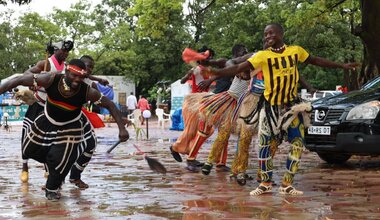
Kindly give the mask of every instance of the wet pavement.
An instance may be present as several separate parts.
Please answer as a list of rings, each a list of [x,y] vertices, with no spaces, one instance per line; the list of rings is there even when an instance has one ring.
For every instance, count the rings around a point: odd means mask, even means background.
[[[345,165],[335,166],[324,163],[314,154],[305,150],[299,171],[295,179],[295,188],[305,191],[303,196],[282,196],[277,192],[278,186],[274,186],[273,192],[254,198],[248,194],[258,184],[254,181],[248,181],[246,186],[241,186],[229,178],[228,173],[217,172],[213,169],[209,176],[205,176],[200,173],[191,173],[185,169],[186,162],[178,163],[170,155],[168,147],[181,132],[158,128],[156,121],[150,120],[149,140],[136,140],[134,128],[128,128],[131,139],[115,148],[110,154],[105,153],[117,140],[118,130],[115,124],[96,130],[99,142],[96,154],[81,177],[91,187],[85,190],[79,190],[67,181],[63,186],[62,197],[58,202],[47,201],[41,188],[45,182],[42,165],[30,159],[29,165],[30,171],[29,183],[23,185],[19,178],[21,168],[20,145],[21,126],[13,126],[9,133],[0,127],[0,219],[75,219],[80,220],[97,219],[253,219],[380,219],[380,157],[353,157]],[[137,145],[151,157],[163,163],[168,171],[166,175],[158,174],[150,170],[142,155],[132,145]],[[274,160],[274,181],[279,183],[283,173],[287,149],[281,146]],[[199,160],[204,161],[211,146],[215,134],[205,144],[199,155]],[[256,155],[252,147],[251,166],[250,173],[254,175],[256,167]],[[236,136],[231,136],[229,154],[233,154]]]

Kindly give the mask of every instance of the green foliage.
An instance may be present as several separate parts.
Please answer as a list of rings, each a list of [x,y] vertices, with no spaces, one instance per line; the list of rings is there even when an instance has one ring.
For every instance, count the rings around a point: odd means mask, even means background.
[[[244,44],[251,51],[262,49],[262,42],[261,44],[263,24],[262,18],[258,16],[259,10],[258,5],[252,4],[238,4],[233,2],[227,3],[217,3],[210,8],[211,12],[207,16],[205,26],[206,32],[199,42],[198,47],[202,45],[207,45],[215,50],[217,57],[231,57],[231,50],[234,44]],[[251,17],[257,19],[248,19]]]
[[[298,4],[296,9],[292,12],[294,19],[286,21],[286,33],[288,43],[301,45],[313,55],[322,57],[339,62],[344,62],[353,61],[360,62],[362,58],[363,45],[360,39],[352,34],[351,30],[355,27],[351,26],[360,22],[360,17],[358,11],[359,4],[352,1],[347,1],[331,9],[332,1],[314,1],[313,4],[308,3]],[[348,83],[344,81],[344,74],[343,70],[322,69],[317,67],[305,67],[300,70],[307,80],[318,89],[335,89],[335,85],[343,85]]]
[[[45,51],[46,45],[49,41],[50,37],[54,39],[60,34],[60,29],[47,19],[42,17],[36,13],[32,13],[22,16],[19,20],[17,26],[13,26],[10,15],[3,15],[3,17],[10,19],[3,23],[0,28],[2,29],[1,33],[4,37],[1,42],[2,46],[0,50],[4,50],[4,58],[0,64],[3,68],[0,69],[0,75],[5,77],[11,75],[16,72],[23,72],[38,61],[45,59],[46,52]]]
[[[8,0],[10,1],[4,0],[0,0],[0,5],[7,5],[7,3],[13,3],[21,5],[26,4],[28,4],[32,1],[30,0]]]
[[[310,54],[341,62],[352,61],[361,61],[363,46],[359,38],[351,34],[354,26],[359,23],[361,18],[359,1],[353,0],[244,0],[235,1],[225,0],[103,0],[100,5],[91,5],[89,1],[82,1],[65,11],[55,10],[45,18],[33,13],[23,15],[16,20],[12,19],[10,13],[0,15],[3,21],[0,25],[0,77],[5,77],[15,72],[21,72],[45,57],[45,47],[48,40],[69,39],[75,40],[75,47],[69,57],[78,57],[85,54],[91,55],[96,61],[94,74],[121,75],[136,82],[137,94],[145,94],[150,100],[154,99],[157,91],[156,83],[161,80],[173,82],[182,77],[189,68],[181,59],[182,50],[186,47],[197,48],[206,45],[214,49],[217,57],[231,57],[231,48],[237,43],[246,45],[250,51],[260,50],[262,46],[263,30],[266,24],[273,22],[281,23],[285,29],[286,44],[297,44],[303,46]],[[348,73],[338,70],[323,69],[310,66],[301,66],[300,71],[310,83],[319,89],[334,89],[336,84],[342,84]]]
[[[158,84],[156,84],[148,90],[149,97],[148,100],[149,102],[153,102],[153,100],[157,100],[158,95],[162,96],[161,97],[161,101],[166,100],[168,100],[170,97],[170,90],[168,93],[166,90],[167,86],[165,82],[165,88],[161,82],[158,86]],[[161,90],[158,94],[159,88]],[[170,88],[170,85],[169,86]]]
[[[9,37],[11,33],[11,27],[9,22],[2,22],[0,25],[0,58],[2,62],[0,62],[0,78],[2,79],[8,76],[14,72],[14,67],[11,65],[12,61],[11,57],[12,55],[12,51],[10,50],[11,38]]]
[[[182,5],[184,2],[184,0],[136,0],[134,6],[128,10],[129,14],[132,14],[138,17],[137,26],[137,32],[139,36],[144,37],[148,36],[153,39],[160,38],[166,38],[166,34],[167,30],[174,27],[173,21],[177,22],[180,21],[182,13]]]
[[[90,11],[91,4],[86,1],[82,1],[72,6],[69,10],[56,10],[50,16],[56,25],[62,32],[59,37],[62,39],[66,39],[73,40],[75,44],[75,50],[71,52],[71,56],[80,56],[85,53],[81,51],[88,51],[88,48],[94,47],[97,42],[96,41],[98,33],[93,20],[94,16]]]

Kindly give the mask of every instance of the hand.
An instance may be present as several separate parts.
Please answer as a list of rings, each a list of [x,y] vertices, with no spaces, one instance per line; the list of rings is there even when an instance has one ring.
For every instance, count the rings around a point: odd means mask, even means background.
[[[109,84],[109,81],[106,79],[100,79],[99,82],[100,84],[104,85],[104,86]]]
[[[119,132],[119,140],[122,142],[124,142],[128,140],[129,138],[129,134],[127,130],[123,127],[123,129],[120,129]]]
[[[201,65],[205,66],[209,66],[209,60],[207,59],[203,60],[199,60],[198,63]]]
[[[344,63],[342,67],[343,69],[347,70],[351,70],[355,71],[356,69],[356,68],[360,67],[360,64],[358,63]]]
[[[123,124],[125,127],[125,124],[128,128],[131,124],[132,126],[132,122],[130,120],[129,121],[127,117],[122,117]]]
[[[218,76],[220,75],[219,71],[221,70],[219,68],[207,67],[206,68],[205,72],[207,72],[207,75],[212,76],[210,75]]]
[[[238,74],[237,77],[243,80],[249,80],[250,78],[250,73],[248,72],[249,73],[245,72],[242,72]]]
[[[213,80],[207,79],[202,81],[198,84],[198,88],[202,91],[204,91],[208,89],[212,81]]]
[[[319,90],[316,89],[312,87],[308,89],[310,94],[313,96],[314,94],[315,93],[319,91]]]

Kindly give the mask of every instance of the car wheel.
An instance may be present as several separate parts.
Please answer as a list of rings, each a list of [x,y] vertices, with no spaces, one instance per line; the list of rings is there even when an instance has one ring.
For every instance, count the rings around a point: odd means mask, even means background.
[[[318,155],[321,159],[330,164],[340,164],[345,163],[349,158],[350,160],[351,155],[349,154],[334,153],[328,152],[317,152]]]

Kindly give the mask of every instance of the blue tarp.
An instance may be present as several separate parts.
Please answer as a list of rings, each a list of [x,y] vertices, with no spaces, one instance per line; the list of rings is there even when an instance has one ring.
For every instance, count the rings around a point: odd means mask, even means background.
[[[96,83],[98,89],[101,93],[112,101],[114,97],[114,91],[112,87],[108,86],[104,86],[98,83]],[[100,109],[100,113],[103,114],[110,114],[108,110],[104,108],[101,107]]]
[[[96,83],[98,90],[105,96],[111,100],[113,100],[114,96],[114,91],[112,87],[108,86],[104,86],[98,83]]]
[[[183,131],[184,127],[184,121],[182,115],[182,109],[178,109],[174,111],[171,117],[172,121],[172,128],[171,126],[170,130],[176,130]]]

